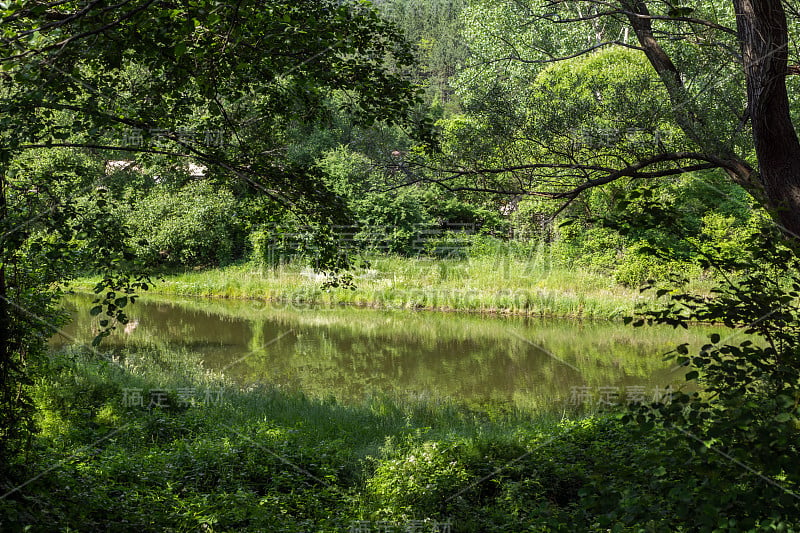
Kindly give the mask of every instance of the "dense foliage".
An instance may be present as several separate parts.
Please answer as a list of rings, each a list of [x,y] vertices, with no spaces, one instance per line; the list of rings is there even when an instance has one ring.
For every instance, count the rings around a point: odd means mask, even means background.
[[[57,529],[265,530],[339,530],[359,521],[453,520],[461,531],[689,531],[792,530],[797,529],[798,334],[796,249],[766,228],[776,219],[790,238],[800,225],[793,185],[800,173],[800,147],[791,121],[800,116],[796,87],[797,10],[779,0],[691,2],[436,0],[218,2],[203,0],[157,3],[150,0],[44,2],[23,0],[0,3],[0,459],[0,475],[17,483],[0,500],[3,524]],[[607,416],[548,428],[550,436],[519,428],[530,420],[515,420],[500,429],[474,420],[448,433],[444,415],[470,419],[475,413],[405,413],[390,402],[348,409],[271,390],[237,394],[233,402],[205,412],[125,411],[115,402],[124,385],[144,384],[147,378],[126,367],[47,357],[46,339],[63,319],[55,303],[70,280],[83,273],[100,276],[91,313],[99,318],[98,341],[126,319],[125,309],[151,284],[149,276],[249,263],[268,273],[288,263],[308,263],[323,276],[320,291],[352,286],[353,270],[383,257],[441,259],[440,274],[500,250],[534,251],[562,269],[586,269],[628,288],[655,282],[668,307],[645,311],[639,321],[686,327],[697,321],[718,322],[756,337],[739,343],[715,336],[703,347],[679,346],[674,355],[696,389],[678,393],[670,404],[633,406],[623,421]],[[20,490],[34,464],[58,464]],[[714,287],[697,295],[677,275]],[[329,420],[341,421],[350,433],[338,435]],[[98,440],[109,442],[83,459]]]
[[[241,2],[234,6],[202,1],[180,2],[166,6],[147,0],[108,5],[104,2],[11,2],[0,5],[3,34],[0,40],[0,358],[1,455],[14,448],[27,433],[19,430],[30,420],[29,382],[44,351],[43,337],[58,326],[53,305],[60,287],[82,271],[101,273],[93,314],[103,314],[101,329],[126,321],[124,309],[150,281],[141,267],[152,267],[158,257],[169,263],[198,264],[231,260],[241,249],[243,226],[232,217],[233,195],[248,201],[258,193],[272,199],[271,207],[316,225],[348,220],[347,209],[308,165],[291,157],[291,143],[338,112],[365,127],[373,123],[402,124],[424,131],[424,121],[414,121],[409,112],[418,99],[417,91],[404,72],[413,59],[403,38],[367,4],[335,2]],[[348,266],[346,257],[326,243],[318,268],[336,272]],[[249,210],[250,219],[265,218]],[[191,184],[200,175],[207,180]]]
[[[36,393],[43,433],[32,453],[36,460],[54,466],[0,503],[0,522],[4,527],[31,524],[36,531],[97,529],[183,531],[346,531],[358,526],[402,531],[413,524],[448,525],[456,532],[515,531],[605,531],[613,525],[616,531],[712,531],[689,517],[683,493],[662,490],[666,484],[692,483],[700,463],[675,464],[668,472],[640,467],[667,457],[679,457],[691,453],[687,442],[668,443],[662,434],[636,435],[610,417],[569,423],[545,416],[476,412],[456,405],[407,402],[378,397],[357,405],[311,399],[296,391],[264,387],[238,392],[213,376],[201,376],[190,353],[129,352],[119,365],[99,363],[77,352],[54,358]],[[201,391],[225,389],[221,401],[176,407],[180,399],[171,392],[163,401],[171,407],[124,407],[119,400],[128,390],[171,389],[189,386]],[[68,453],[71,461],[58,460]]]
[[[686,328],[693,322],[721,323],[732,329],[725,339],[715,333],[703,347],[678,346],[671,356],[678,365],[687,367],[686,381],[698,384],[697,390],[675,393],[670,403],[643,407],[630,414],[627,419],[643,428],[659,427],[671,431],[667,446],[689,443],[691,462],[697,468],[688,479],[664,478],[664,488],[688,502],[677,518],[677,524],[691,519],[707,529],[714,528],[723,514],[729,527],[737,530],[793,528],[800,511],[798,456],[800,361],[798,302],[800,283],[796,249],[774,230],[765,229],[747,240],[742,254],[727,258],[723,252],[710,255],[710,261],[725,272],[727,278],[707,297],[679,289],[686,280],[677,280],[667,289],[658,290],[670,295],[664,308],[645,311],[636,324],[666,324]],[[687,462],[687,453],[676,456],[660,457],[654,468],[672,470],[671,466]]]

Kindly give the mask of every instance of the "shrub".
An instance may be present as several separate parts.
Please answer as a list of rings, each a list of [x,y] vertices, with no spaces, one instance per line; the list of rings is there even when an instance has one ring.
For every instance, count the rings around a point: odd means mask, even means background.
[[[308,247],[311,235],[310,230],[303,230],[292,223],[285,223],[259,227],[249,234],[249,243],[252,249],[250,259],[257,265],[264,268],[287,262],[303,254],[304,249]]]
[[[472,478],[459,458],[458,448],[453,445],[431,442],[408,445],[404,451],[399,452],[390,444],[385,458],[379,462],[374,474],[367,482],[367,494],[377,500],[379,507],[378,514],[382,517],[402,520],[446,517],[449,498],[468,486]]]
[[[566,264],[571,265],[584,266],[596,271],[607,272],[612,271],[616,266],[625,246],[625,239],[618,232],[602,227],[581,228],[577,223],[573,225],[564,226],[559,229],[559,237],[553,245],[555,254]]]
[[[746,254],[745,244],[758,230],[758,216],[754,213],[748,222],[743,222],[735,217],[712,212],[705,215],[701,220],[702,226],[700,234],[697,240],[697,245],[700,250],[707,253],[717,254],[725,260],[731,260]]]
[[[352,198],[363,194],[369,187],[370,174],[373,162],[362,154],[354,152],[344,146],[326,152],[316,161],[316,165],[324,174],[329,185],[334,192]]]
[[[670,261],[663,258],[658,258],[650,254],[641,251],[646,245],[638,243],[626,248],[619,263],[614,272],[614,279],[619,283],[626,286],[635,288],[640,287],[650,280],[667,281],[673,274],[695,272],[699,275],[699,266],[682,261]]]
[[[554,209],[555,203],[541,198],[523,198],[517,202],[516,210],[510,215],[514,236],[519,239],[533,239],[547,241],[551,240],[553,236],[552,222],[550,218]]]
[[[409,255],[420,252],[423,243],[425,228],[430,226],[431,221],[415,191],[406,189],[399,193],[372,193],[354,202],[354,211],[363,229],[355,236],[355,240],[362,248],[385,251],[392,253]]]
[[[663,485],[678,512],[675,523],[690,519],[700,531],[796,530],[800,507],[800,464],[797,460],[800,431],[800,304],[800,262],[795,249],[773,230],[763,231],[740,243],[744,254],[730,259],[720,250],[714,254],[714,265],[724,275],[708,297],[691,293],[685,289],[686,280],[676,280],[657,292],[670,297],[662,308],[644,312],[633,325],[664,324],[686,328],[697,322],[714,322],[740,329],[724,337],[714,332],[704,346],[692,350],[687,344],[678,346],[671,355],[679,365],[686,368],[686,380],[696,385],[695,390],[673,393],[671,402],[636,407],[625,419],[643,430],[664,431],[668,449],[686,448],[688,453],[664,454],[649,466],[669,475]],[[642,517],[634,501],[620,502],[615,517],[636,520]],[[686,475],[674,478],[673,467],[686,470]]]
[[[232,192],[204,180],[196,180],[176,190],[164,186],[156,187],[138,201],[134,208],[125,215],[134,237],[139,255],[150,263],[155,264],[162,261],[168,264],[188,266],[227,263],[243,252],[242,222],[237,214],[237,204]]]

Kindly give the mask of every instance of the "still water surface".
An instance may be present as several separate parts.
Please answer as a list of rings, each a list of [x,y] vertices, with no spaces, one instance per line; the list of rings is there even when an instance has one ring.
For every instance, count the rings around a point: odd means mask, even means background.
[[[120,353],[135,347],[197,354],[206,368],[221,371],[243,386],[255,383],[272,383],[299,388],[313,397],[335,397],[342,401],[356,400],[372,393],[417,397],[447,398],[474,405],[489,404],[553,410],[581,402],[585,404],[619,401],[618,395],[659,395],[667,385],[683,383],[683,374],[662,356],[681,342],[703,343],[712,329],[633,328],[617,322],[550,320],[402,310],[378,310],[351,308],[303,308],[262,302],[169,298],[146,295],[127,309],[131,322],[103,341],[102,350]],[[90,344],[96,330],[96,319],[90,317],[91,296],[75,295],[66,298],[64,304],[73,314],[75,320],[53,339],[53,346],[78,343]]]

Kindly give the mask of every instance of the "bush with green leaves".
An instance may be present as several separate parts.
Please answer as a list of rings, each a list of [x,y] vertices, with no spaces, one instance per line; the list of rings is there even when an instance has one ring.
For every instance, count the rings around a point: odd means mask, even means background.
[[[510,227],[509,220],[501,214],[499,209],[483,200],[476,198],[460,198],[453,195],[443,194],[439,191],[428,189],[422,200],[428,213],[440,227],[461,227],[471,232],[500,237],[507,237]]]
[[[800,528],[800,407],[800,261],[796,244],[785,241],[775,230],[765,229],[742,242],[743,255],[731,257],[720,247],[703,265],[718,268],[721,280],[709,295],[697,295],[685,289],[688,279],[674,279],[671,284],[653,289],[667,298],[662,308],[642,312],[633,325],[664,324],[687,328],[698,322],[720,323],[731,329],[728,335],[711,334],[709,342],[699,347],[680,345],[670,354],[674,362],[686,368],[687,390],[673,393],[671,401],[635,407],[624,419],[644,431],[662,432],[668,449],[684,449],[680,454],[664,453],[650,459],[648,467],[660,473],[656,482],[678,512],[672,522],[675,527],[689,519],[694,525],[689,531],[788,531]],[[618,493],[611,498],[617,505],[607,513],[610,520],[631,521],[642,519],[642,510]]]
[[[553,245],[554,252],[563,262],[567,264],[585,267],[598,271],[612,271],[618,263],[626,244],[626,240],[617,232],[603,227],[593,226],[572,220],[567,224],[563,224],[558,230],[558,236]]]
[[[132,229],[140,257],[152,264],[161,262],[175,266],[188,266],[224,264],[241,255],[244,247],[243,225],[236,200],[230,191],[205,180],[194,180],[177,189],[166,186],[155,187],[142,197],[122,216]]]
[[[369,188],[372,168],[375,164],[368,157],[345,146],[339,147],[325,152],[316,162],[316,166],[321,170],[326,177],[326,181],[335,193],[352,199],[362,194]]]
[[[297,235],[297,228],[287,224],[281,225],[263,225],[250,232],[248,239],[251,250],[250,259],[254,264],[262,268],[272,267],[279,264],[288,262],[297,255],[298,250]]]
[[[448,512],[448,508],[455,504],[448,505],[450,497],[469,487],[471,476],[462,461],[457,445],[434,442],[422,442],[424,443],[405,446],[405,452],[395,457],[387,457],[379,462],[374,474],[367,482],[367,491],[370,496],[380,502],[381,508],[376,512],[378,517],[404,520],[440,517],[445,518]],[[386,453],[391,453],[395,448],[390,442],[386,449]]]
[[[553,213],[558,206],[553,202],[546,199],[535,197],[527,197],[519,200],[516,205],[516,208],[510,216],[511,222],[511,226],[515,238],[520,239],[534,239],[544,241],[549,241],[553,236],[553,224],[552,217]]]
[[[701,269],[697,264],[687,261],[668,260],[663,258],[658,258],[649,253],[642,252],[641,249],[647,247],[646,243],[638,242],[625,248],[614,271],[614,280],[618,283],[630,287],[637,288],[643,286],[650,280],[667,281],[671,276],[683,273],[695,280],[701,277]]]
[[[353,208],[362,230],[354,236],[354,241],[364,249],[382,250],[391,253],[411,255],[420,251],[425,235],[425,229],[430,226],[431,220],[420,200],[418,190],[405,188],[399,192],[387,193],[370,193],[352,202]]]
[[[708,212],[700,218],[701,228],[696,240],[696,246],[704,253],[716,254],[728,261],[734,260],[747,254],[747,242],[753,235],[759,231],[759,221],[766,219],[766,214],[754,209],[745,221],[733,215],[728,215],[718,212]]]

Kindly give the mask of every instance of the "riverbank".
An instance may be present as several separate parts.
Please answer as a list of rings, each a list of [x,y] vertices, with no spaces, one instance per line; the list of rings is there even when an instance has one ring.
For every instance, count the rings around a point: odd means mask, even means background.
[[[654,295],[616,283],[611,276],[584,269],[550,265],[539,261],[511,256],[482,256],[462,259],[438,259],[382,257],[372,260],[369,268],[356,271],[354,277],[355,289],[342,288],[322,289],[325,278],[299,263],[292,263],[266,269],[250,263],[204,270],[170,274],[154,284],[151,293],[172,295],[263,300],[300,306],[317,305],[349,305],[378,308],[420,309],[482,313],[509,314],[541,317],[614,319],[631,314],[637,305],[655,300]],[[76,280],[75,288],[90,291],[96,280],[91,277]]]
[[[14,465],[13,481],[18,487],[0,501],[0,528],[14,530],[30,525],[32,531],[271,531],[297,532],[398,531],[484,532],[489,531],[607,531],[610,518],[595,493],[632,491],[654,517],[628,519],[629,526],[615,531],[635,531],[673,515],[672,503],[661,496],[648,469],[636,467],[645,456],[665,450],[660,435],[635,435],[610,417],[568,419],[561,416],[471,410],[453,403],[371,397],[353,405],[309,398],[298,391],[273,387],[239,390],[220,376],[205,371],[187,353],[127,352],[124,358],[106,362],[80,352],[56,354],[50,361],[51,371],[38,383],[34,394],[41,430],[26,462]],[[24,465],[51,465],[42,471]],[[671,476],[689,474],[675,469]]]

